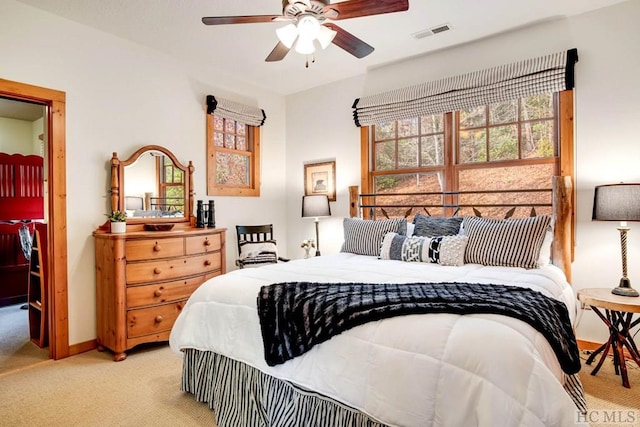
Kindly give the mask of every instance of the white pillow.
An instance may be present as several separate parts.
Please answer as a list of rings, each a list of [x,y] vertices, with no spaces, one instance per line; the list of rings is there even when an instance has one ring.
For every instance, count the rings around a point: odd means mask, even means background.
[[[406,233],[407,237],[409,237],[413,236],[415,227],[416,226],[412,223],[407,223],[407,229]]]
[[[257,242],[242,241],[239,243],[240,247],[240,253],[239,257],[242,262],[243,266],[260,266],[258,265],[277,263],[278,258],[277,249],[275,240],[267,240],[269,241]]]
[[[545,234],[540,250],[540,254],[538,259],[538,263],[539,267],[542,267],[550,264],[551,260],[551,252],[554,235],[553,227],[550,225],[548,229]]]

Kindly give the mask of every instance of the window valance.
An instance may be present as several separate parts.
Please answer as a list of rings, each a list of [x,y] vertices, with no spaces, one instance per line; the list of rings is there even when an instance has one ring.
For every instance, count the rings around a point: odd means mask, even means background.
[[[207,95],[206,99],[207,107],[207,114],[214,114],[217,116],[233,120],[252,126],[262,126],[267,118],[264,110],[221,98],[211,95]]]
[[[356,99],[352,107],[356,126],[363,126],[390,121],[460,110],[547,92],[557,92],[574,88],[574,65],[578,61],[577,48],[566,51],[492,68],[430,82]]]

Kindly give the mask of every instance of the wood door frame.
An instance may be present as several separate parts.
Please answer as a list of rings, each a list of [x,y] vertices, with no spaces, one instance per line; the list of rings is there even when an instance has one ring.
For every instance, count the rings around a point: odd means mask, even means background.
[[[70,356],[68,317],[67,248],[66,183],[66,93],[55,90],[7,80],[0,79],[0,96],[13,99],[37,103],[45,106],[46,122],[48,138],[47,153],[48,211],[47,243],[48,263],[48,274],[47,280],[48,297],[46,305],[48,320],[49,344],[49,357],[57,360]]]

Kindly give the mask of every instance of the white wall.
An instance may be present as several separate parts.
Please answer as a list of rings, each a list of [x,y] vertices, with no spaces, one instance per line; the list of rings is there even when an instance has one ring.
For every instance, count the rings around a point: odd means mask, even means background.
[[[364,79],[360,77],[346,80],[330,85],[289,96],[287,100],[287,209],[289,216],[288,240],[289,256],[293,258],[302,258],[305,252],[300,246],[302,240],[315,237],[315,226],[312,218],[301,219],[302,197],[304,193],[304,164],[335,160],[336,164],[336,202],[331,202],[332,218],[321,218],[319,226],[321,252],[325,254],[339,252],[342,241],[342,218],[349,215],[349,199],[348,186],[360,185],[360,131],[353,123],[350,105],[361,92]]]
[[[264,108],[268,117],[261,134],[263,171],[261,198],[215,197],[217,226],[228,228],[228,266],[236,257],[234,224],[257,221],[272,222],[280,233],[286,233],[285,187],[285,101],[283,97],[239,81],[217,70],[197,68],[191,64],[180,63],[159,53],[11,0],[2,0],[0,8],[0,78],[41,86],[66,92],[66,117],[69,337],[70,345],[95,339],[95,300],[94,245],[92,233],[105,219],[104,215],[108,210],[109,161],[114,150],[123,160],[144,144],[164,145],[182,162],[194,161],[196,199],[206,199],[205,95],[210,94]],[[286,241],[281,246],[286,253]]]
[[[33,154],[43,156],[44,154],[44,147],[43,143],[44,137],[44,118],[42,117],[32,122],[31,131],[31,148]],[[43,139],[39,139],[42,134]]]
[[[32,142],[33,122],[8,118],[4,117],[0,117],[0,152],[11,154],[40,154],[32,152]]]
[[[577,219],[577,242],[573,275],[573,288],[616,286],[621,274],[619,240],[614,224],[591,222],[593,186],[605,183],[640,181],[637,163],[640,153],[637,101],[640,97],[640,86],[637,75],[640,65],[639,45],[640,41],[640,1],[631,1],[572,18],[546,23],[369,71],[366,76],[328,85],[287,97],[287,162],[288,190],[291,195],[288,205],[289,224],[288,245],[292,248],[313,233],[313,225],[300,218],[299,196],[303,193],[302,164],[310,160],[337,158],[338,201],[332,204],[333,218],[320,222],[324,253],[338,252],[343,238],[339,220],[348,214],[348,200],[347,185],[359,185],[359,133],[351,120],[351,104],[357,97],[482,69],[572,48],[578,48],[579,61],[576,67],[575,111],[576,181],[578,196]],[[632,225],[629,240],[629,275],[636,288],[640,288],[640,224]],[[578,329],[579,339],[603,342],[608,334],[604,326],[591,312],[585,312]]]

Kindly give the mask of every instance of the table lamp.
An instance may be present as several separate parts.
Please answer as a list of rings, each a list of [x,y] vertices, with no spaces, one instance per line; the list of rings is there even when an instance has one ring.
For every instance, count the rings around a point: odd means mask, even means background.
[[[331,216],[330,206],[328,196],[324,195],[312,195],[310,196],[303,196],[302,203],[302,217],[306,218],[311,217],[315,218],[316,244],[316,256],[321,256],[319,237],[319,218],[324,217]]]
[[[627,233],[629,229],[627,225],[627,221],[640,221],[640,184],[629,184],[622,183],[618,184],[603,185],[595,187],[593,211],[592,219],[603,221],[620,221],[618,229],[620,233],[622,261],[622,277],[618,286],[612,290],[613,294],[632,297],[638,297],[640,293],[631,287],[630,281],[627,275]]]

